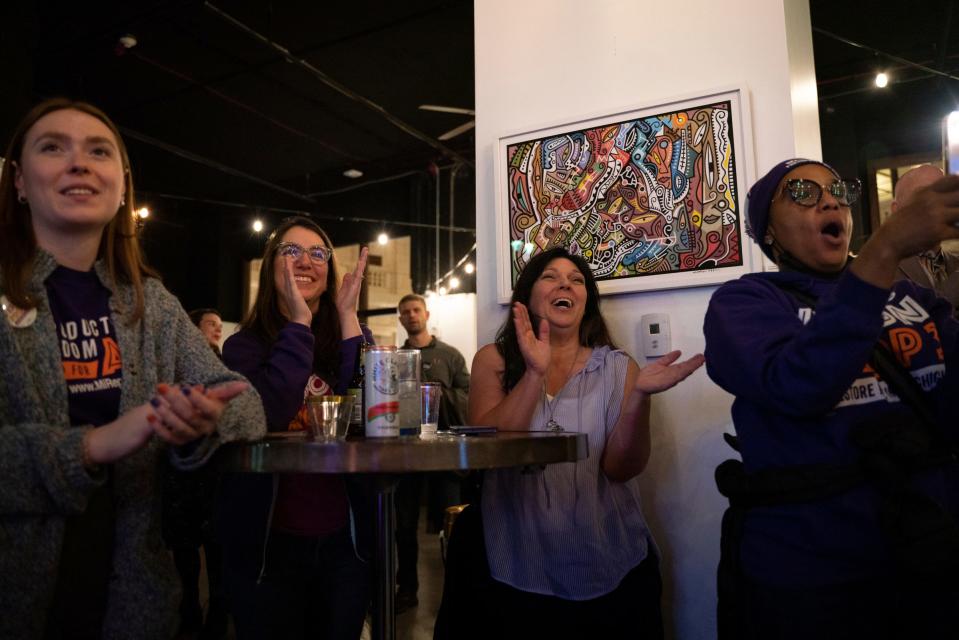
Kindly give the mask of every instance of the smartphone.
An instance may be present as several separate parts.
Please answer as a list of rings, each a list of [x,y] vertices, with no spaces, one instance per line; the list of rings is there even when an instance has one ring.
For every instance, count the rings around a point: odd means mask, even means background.
[[[959,111],[953,111],[946,116],[943,122],[942,130],[943,140],[943,164],[946,174],[959,174]]]
[[[455,425],[449,427],[449,433],[461,435],[474,435],[493,434],[497,432],[497,428],[490,426],[469,426]]]

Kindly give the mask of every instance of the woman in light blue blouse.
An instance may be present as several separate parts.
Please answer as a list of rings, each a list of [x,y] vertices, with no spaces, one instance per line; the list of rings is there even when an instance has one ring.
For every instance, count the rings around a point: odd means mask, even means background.
[[[482,348],[474,358],[469,422],[509,430],[549,430],[587,433],[590,456],[575,463],[554,464],[542,469],[507,469],[486,472],[480,509],[468,509],[458,520],[451,546],[443,606],[437,624],[437,637],[457,634],[446,625],[463,619],[489,637],[557,634],[563,637],[663,637],[659,601],[661,586],[655,549],[642,512],[637,476],[644,470],[650,455],[650,395],[673,387],[702,364],[701,354],[680,363],[678,350],[641,369],[629,355],[614,346],[600,311],[598,288],[585,260],[558,247],[535,256],[520,275],[514,290],[510,317],[493,343]],[[457,562],[466,547],[483,559],[466,568]],[[475,620],[478,611],[496,612]]]

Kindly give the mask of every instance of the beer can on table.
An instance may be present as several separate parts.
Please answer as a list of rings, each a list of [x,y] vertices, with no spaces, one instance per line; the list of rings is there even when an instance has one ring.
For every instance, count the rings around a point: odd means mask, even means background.
[[[397,374],[395,359],[396,346],[368,346],[365,355],[365,389],[366,421],[365,434],[366,438],[393,437],[399,436],[399,398]]]

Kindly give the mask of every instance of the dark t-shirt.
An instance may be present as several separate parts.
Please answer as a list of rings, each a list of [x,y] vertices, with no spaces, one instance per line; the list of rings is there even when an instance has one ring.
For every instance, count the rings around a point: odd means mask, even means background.
[[[95,272],[80,272],[59,266],[45,282],[60,344],[61,356],[68,393],[68,407],[71,426],[103,425],[116,419],[119,411],[122,371],[120,351],[116,341],[109,309],[110,292],[99,280]],[[99,637],[106,606],[109,577],[112,567],[113,535],[115,515],[111,474],[107,483],[93,492],[83,514],[67,517],[57,583],[47,631],[47,638],[70,637]]]
[[[100,426],[117,418],[119,407],[122,376],[120,351],[116,341],[109,309],[110,292],[99,280],[95,272],[79,272],[60,266],[51,274],[46,283],[51,311],[56,324],[69,399],[69,410],[71,425],[87,425]]]

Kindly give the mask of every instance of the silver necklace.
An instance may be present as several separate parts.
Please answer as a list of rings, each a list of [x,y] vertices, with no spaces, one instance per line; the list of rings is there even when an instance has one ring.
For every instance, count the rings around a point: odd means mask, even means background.
[[[564,427],[554,420],[553,416],[555,408],[563,391],[570,378],[573,368],[578,360],[583,345],[579,345],[572,361],[568,368],[564,383],[551,402],[549,401],[546,387],[548,379],[548,374],[543,383],[543,400],[545,411],[548,417],[546,425],[546,429],[557,432],[563,431]]]

